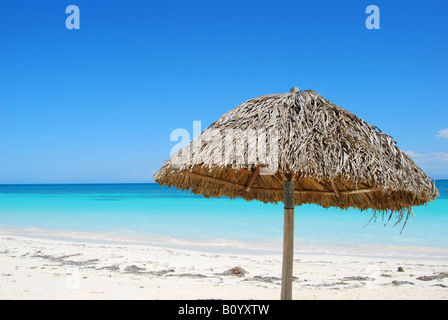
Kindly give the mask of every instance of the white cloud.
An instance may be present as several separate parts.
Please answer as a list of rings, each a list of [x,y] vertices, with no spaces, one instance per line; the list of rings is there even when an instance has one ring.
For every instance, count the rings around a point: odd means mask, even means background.
[[[430,177],[438,179],[448,179],[448,153],[442,152],[436,152],[424,154],[416,153],[411,150],[409,150],[404,152],[413,159],[417,165],[427,173]]]
[[[442,152],[435,152],[426,154],[422,154],[416,153],[411,150],[407,150],[409,151],[405,151],[405,153],[418,163],[431,162],[437,162],[448,163],[448,153]]]
[[[442,130],[441,129],[438,133],[437,137],[442,138],[447,138],[448,140],[448,128]]]
[[[408,151],[404,151],[409,157],[414,158],[419,156],[421,154],[416,154],[415,152],[411,150],[406,150]]]

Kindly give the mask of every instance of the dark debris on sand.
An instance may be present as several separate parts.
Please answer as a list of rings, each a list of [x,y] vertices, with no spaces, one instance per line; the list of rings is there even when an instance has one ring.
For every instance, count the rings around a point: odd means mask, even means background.
[[[422,281],[440,280],[446,278],[448,278],[448,273],[444,272],[440,272],[442,273],[438,273],[431,276],[424,276],[418,277],[415,279]]]
[[[219,275],[233,275],[241,277],[244,277],[248,272],[242,268],[237,266],[238,267],[234,267],[223,272],[218,274]]]

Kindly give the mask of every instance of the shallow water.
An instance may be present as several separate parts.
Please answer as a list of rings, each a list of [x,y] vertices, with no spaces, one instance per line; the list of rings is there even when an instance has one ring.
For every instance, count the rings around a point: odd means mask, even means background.
[[[48,185],[0,185],[0,228],[17,230],[34,229],[51,231],[69,235],[73,232],[96,234],[106,234],[115,239],[130,239],[148,242],[166,243],[190,246],[234,247],[276,251],[281,250],[283,227],[283,206],[239,199],[208,199],[171,188],[161,187],[156,184],[72,184]],[[315,205],[296,206],[295,217],[295,236],[296,250],[311,252],[341,252],[361,251],[367,254],[389,254],[400,249],[410,255],[419,256],[432,251],[424,247],[440,248],[444,250],[434,249],[431,254],[437,255],[448,250],[448,180],[437,180],[436,184],[442,196],[427,206],[413,208],[416,216],[411,216],[402,232],[402,225],[394,226],[394,218],[387,223],[380,218],[374,223],[368,223],[372,215],[370,211],[325,209]]]

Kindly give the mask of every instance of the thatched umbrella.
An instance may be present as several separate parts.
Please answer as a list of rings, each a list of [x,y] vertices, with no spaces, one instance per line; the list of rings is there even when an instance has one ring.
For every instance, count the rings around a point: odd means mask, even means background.
[[[436,199],[439,194],[434,182],[402,151],[397,146],[393,138],[346,110],[325,99],[315,91],[309,90],[301,91],[293,87],[290,93],[268,95],[249,100],[225,114],[197,137],[187,146],[172,156],[154,176],[155,181],[161,185],[172,186],[208,197],[240,197],[247,200],[257,200],[267,203],[284,202],[284,229],[282,283],[281,299],[292,299],[293,230],[294,206],[313,203],[325,207],[372,209],[374,219],[378,213],[397,217],[397,223],[408,217],[413,206],[419,206]]]

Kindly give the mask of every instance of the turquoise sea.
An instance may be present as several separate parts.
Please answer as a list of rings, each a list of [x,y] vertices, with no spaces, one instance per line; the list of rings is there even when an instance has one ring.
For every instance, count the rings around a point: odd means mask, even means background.
[[[283,204],[265,204],[255,201],[248,202],[241,199],[207,199],[172,188],[162,187],[156,184],[43,184],[39,185],[0,185],[0,235],[9,233],[64,238],[83,237],[92,241],[126,241],[137,243],[232,250],[249,250],[263,252],[281,252],[283,225]],[[347,254],[431,256],[438,258],[448,258],[448,180],[435,180],[441,196],[430,205],[414,208],[415,216],[411,216],[403,230],[401,225],[395,225],[394,218],[386,224],[381,218],[369,223],[372,213],[368,211],[331,209],[324,209],[315,205],[303,205],[295,208],[295,248],[297,252],[343,253]]]

